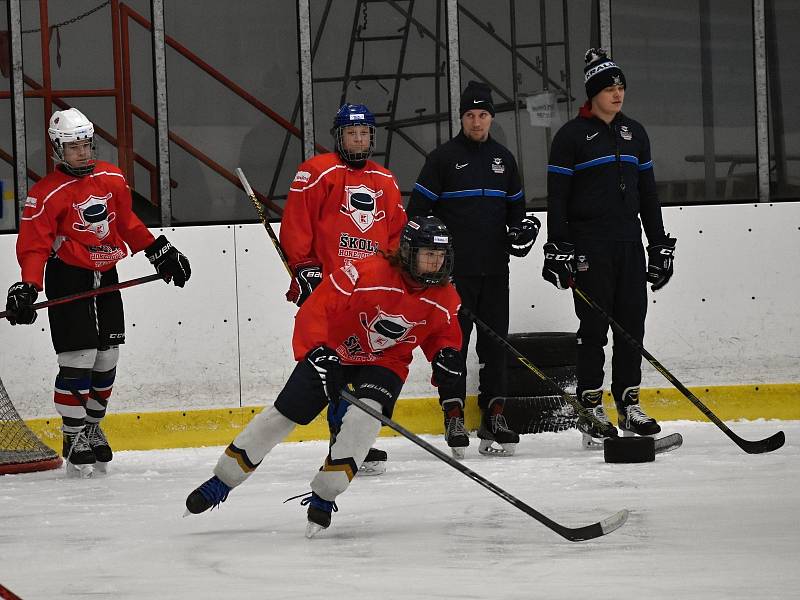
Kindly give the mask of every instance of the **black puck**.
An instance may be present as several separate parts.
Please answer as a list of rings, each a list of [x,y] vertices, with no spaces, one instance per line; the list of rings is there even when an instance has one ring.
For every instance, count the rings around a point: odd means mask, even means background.
[[[638,463],[651,462],[655,460],[655,449],[654,438],[650,437],[618,437],[604,439],[604,458],[606,463]]]

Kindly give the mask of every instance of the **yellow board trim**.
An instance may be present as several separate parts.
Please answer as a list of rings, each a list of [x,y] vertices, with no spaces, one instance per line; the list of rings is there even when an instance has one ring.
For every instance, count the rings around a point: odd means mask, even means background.
[[[228,445],[254,415],[261,411],[261,407],[139,413],[109,413],[103,421],[103,428],[114,450],[139,450]],[[689,388],[704,404],[722,420],[759,419],[800,420],[800,383],[729,386],[705,386]],[[706,417],[674,388],[641,389],[641,403],[646,412],[658,420],[682,420],[707,421]],[[443,416],[437,400],[433,398],[399,399],[392,418],[416,434],[441,434],[443,430]],[[28,420],[27,424],[47,445],[60,453],[61,446],[60,418]],[[285,441],[328,440],[328,427],[324,413],[307,426],[298,426]],[[477,429],[480,417],[475,396],[467,398],[466,423],[468,429]],[[608,393],[604,402],[610,413],[614,413],[612,397]],[[399,435],[387,427],[382,427],[381,435]]]

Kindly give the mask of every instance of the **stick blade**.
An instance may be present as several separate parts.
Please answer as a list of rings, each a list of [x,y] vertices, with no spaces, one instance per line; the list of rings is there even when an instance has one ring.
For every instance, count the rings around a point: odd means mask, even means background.
[[[754,441],[750,441],[739,438],[736,442],[744,451],[750,454],[754,454],[769,453],[782,447],[785,443],[785,435],[782,430],[771,436],[762,440]]]
[[[558,531],[562,536],[571,541],[583,541],[597,538],[610,533],[623,526],[629,518],[629,512],[626,508],[616,513],[597,523],[579,528],[568,528],[564,527],[563,530]]]

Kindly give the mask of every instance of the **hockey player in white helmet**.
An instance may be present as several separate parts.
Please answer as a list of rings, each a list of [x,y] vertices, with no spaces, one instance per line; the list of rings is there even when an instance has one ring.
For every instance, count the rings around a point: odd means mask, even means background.
[[[94,170],[96,162],[96,150],[94,142],[94,127],[87,117],[77,109],[71,108],[66,110],[54,112],[49,123],[48,133],[54,152],[54,159],[62,169],[68,173],[79,177],[87,175]]]
[[[52,114],[48,130],[57,167],[30,189],[21,217],[16,249],[21,271],[20,281],[9,287],[6,307],[10,324],[32,324],[38,315],[32,307],[42,289],[50,299],[118,283],[116,263],[130,253],[143,251],[162,277],[180,287],[189,279],[191,272],[188,261],[163,235],[156,239],[133,212],[131,194],[123,173],[115,165],[97,160],[94,153],[94,126],[79,110],[73,108]],[[55,409],[62,418],[63,450],[68,475],[91,476],[95,471],[105,471],[114,454],[100,424],[105,415],[115,378],[120,345],[125,341],[123,307],[120,291],[50,307],[48,311],[51,336],[59,367],[54,386]]]

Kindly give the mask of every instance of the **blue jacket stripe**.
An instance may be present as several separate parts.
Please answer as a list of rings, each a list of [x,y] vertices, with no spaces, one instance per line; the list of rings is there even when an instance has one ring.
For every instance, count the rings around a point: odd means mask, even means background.
[[[653,161],[651,160],[644,163],[640,164],[638,168],[641,171],[649,169],[653,167]]]
[[[615,155],[608,155],[606,156],[600,157],[592,160],[577,164],[574,166],[575,171],[581,170],[599,165],[617,161]]]
[[[524,196],[523,190],[521,190],[515,194],[508,196],[507,195],[507,200],[510,201],[515,201],[523,198]]]
[[[442,193],[440,197],[443,199],[447,198],[464,197],[476,196],[480,196],[484,195],[484,189],[472,189],[470,190],[462,190],[447,192]]]
[[[639,160],[636,156],[628,155],[621,155],[619,159],[623,162],[628,162],[637,165],[639,164]]]
[[[414,187],[418,191],[431,200],[435,201],[435,200],[439,199],[439,196],[426,188],[417,182]]]
[[[568,168],[554,165],[547,165],[547,171],[553,173],[557,173],[565,175],[572,176],[573,174],[573,170]]]

